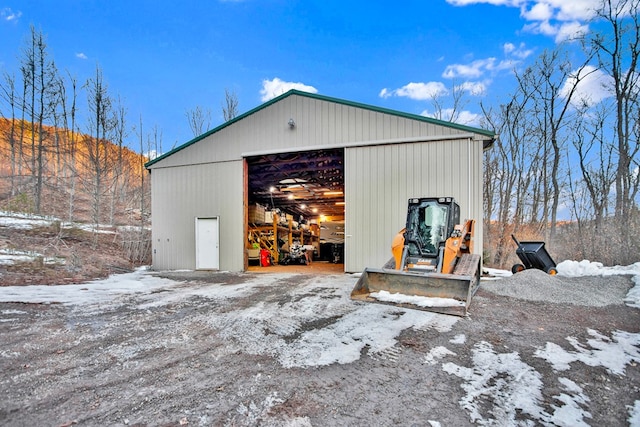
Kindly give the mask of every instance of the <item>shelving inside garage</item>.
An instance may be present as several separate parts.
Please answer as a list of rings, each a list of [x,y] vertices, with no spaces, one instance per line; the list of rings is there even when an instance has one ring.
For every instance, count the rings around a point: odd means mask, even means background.
[[[289,243],[290,248],[296,239],[302,245],[311,244],[320,252],[320,228],[324,222],[344,222],[344,149],[339,148],[286,153],[268,154],[247,157],[247,176],[248,228],[247,248],[250,249],[255,242],[262,248],[270,251],[274,260],[278,261],[279,251],[278,241]]]

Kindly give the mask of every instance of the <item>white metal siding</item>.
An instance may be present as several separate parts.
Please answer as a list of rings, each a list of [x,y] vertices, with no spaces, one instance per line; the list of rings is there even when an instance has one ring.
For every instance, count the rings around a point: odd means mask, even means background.
[[[476,252],[481,253],[482,233],[482,141],[469,139],[469,131],[342,103],[292,94],[233,123],[181,149],[151,165],[154,267],[158,269],[195,269],[195,234],[193,223],[195,217],[219,216],[220,220],[220,270],[241,271],[244,267],[244,207],[243,154],[260,152],[286,152],[323,147],[345,147],[345,193],[346,209],[345,270],[349,272],[361,271],[365,266],[382,266],[390,257],[390,243],[395,233],[404,227],[407,200],[411,197],[430,196],[455,196],[461,207],[461,217],[476,218]],[[292,130],[288,125],[289,118],[297,124]],[[404,142],[393,145],[390,141]]]
[[[180,269],[195,269],[196,265],[195,252],[196,248],[194,222],[196,217],[219,217],[220,231],[220,270],[242,271],[244,267],[243,165],[242,161],[169,168],[154,169],[151,174],[152,182],[153,265],[155,269],[163,270]]]
[[[477,219],[476,240],[482,243],[482,194],[481,190],[482,164],[482,141],[456,140],[358,147],[345,149],[345,190],[346,210],[345,233],[345,272],[358,272],[367,267],[382,267],[391,257],[391,242],[396,233],[405,227],[407,200],[413,197],[454,196],[461,208],[461,219],[472,218]],[[481,254],[482,248],[476,245],[474,251]]]

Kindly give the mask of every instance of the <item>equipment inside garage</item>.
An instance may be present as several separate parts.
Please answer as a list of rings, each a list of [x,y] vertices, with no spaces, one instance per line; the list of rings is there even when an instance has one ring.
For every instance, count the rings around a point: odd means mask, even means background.
[[[292,264],[304,264],[316,259],[340,264],[344,262],[344,148],[270,154],[247,157],[248,213],[248,233],[247,246],[250,264],[264,265],[269,262],[283,265]]]

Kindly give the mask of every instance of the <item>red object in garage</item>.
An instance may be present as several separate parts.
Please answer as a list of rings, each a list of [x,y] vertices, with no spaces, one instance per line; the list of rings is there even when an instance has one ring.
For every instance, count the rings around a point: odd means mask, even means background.
[[[260,254],[260,262],[262,267],[266,267],[271,265],[271,255],[269,250],[265,249],[261,249]]]

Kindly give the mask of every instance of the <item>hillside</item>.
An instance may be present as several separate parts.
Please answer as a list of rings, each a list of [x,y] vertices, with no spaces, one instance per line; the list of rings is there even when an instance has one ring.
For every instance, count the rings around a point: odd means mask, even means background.
[[[148,184],[144,164],[148,159],[125,146],[102,140],[98,141],[90,136],[44,125],[42,130],[28,122],[0,118],[0,209],[12,211],[50,215],[70,221],[78,221],[113,224],[139,224],[143,210],[148,213]]]
[[[105,141],[98,141],[88,136],[46,126],[40,132],[29,123],[0,119],[0,285],[57,284],[80,283],[132,268],[136,265],[149,262],[150,234],[148,230],[149,183],[143,165],[147,159],[127,148]]]

